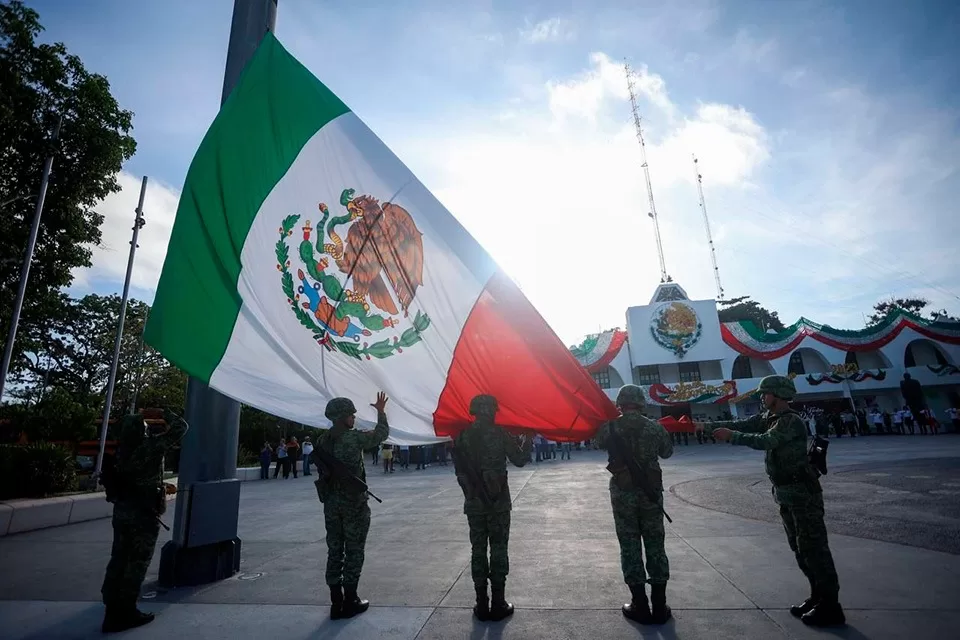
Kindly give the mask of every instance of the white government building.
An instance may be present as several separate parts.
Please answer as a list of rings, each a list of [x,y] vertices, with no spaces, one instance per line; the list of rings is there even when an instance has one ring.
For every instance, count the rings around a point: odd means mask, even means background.
[[[791,375],[799,393],[795,404],[821,407],[827,410],[870,407],[893,411],[904,404],[899,385],[905,371],[922,384],[928,406],[942,422],[946,408],[960,406],[960,323],[943,321],[933,322],[908,313],[895,312],[878,325],[859,330],[840,330],[802,318],[781,332],[763,331],[750,321],[720,323],[715,299],[691,301],[680,285],[668,281],[658,286],[649,304],[626,309],[626,330],[616,329],[589,336],[571,351],[612,399],[621,385],[632,382],[644,387],[650,416],[689,415],[695,419],[750,416],[762,409],[753,395],[762,377],[772,374]]]

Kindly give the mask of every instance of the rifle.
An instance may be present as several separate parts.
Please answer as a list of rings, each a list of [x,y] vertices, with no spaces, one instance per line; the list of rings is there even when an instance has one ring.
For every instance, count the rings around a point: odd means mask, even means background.
[[[670,524],[672,520],[665,511],[661,503],[658,499],[657,492],[648,484],[643,470],[627,447],[620,435],[619,435],[612,424],[610,428],[611,439],[617,451],[616,456],[626,465],[632,481],[635,486],[642,490],[650,502],[656,505]]]
[[[321,446],[316,446],[311,454],[317,466],[325,469],[332,478],[340,482],[342,486],[353,490],[359,493],[361,492],[375,499],[378,503],[382,503],[382,500],[370,491],[367,484],[352,472],[346,464],[336,458]]]
[[[474,487],[484,505],[489,508],[494,503],[487,492],[486,485],[477,470],[468,458],[466,454],[461,448],[454,446],[452,452],[452,456],[456,472],[461,471],[468,476],[470,484]]]

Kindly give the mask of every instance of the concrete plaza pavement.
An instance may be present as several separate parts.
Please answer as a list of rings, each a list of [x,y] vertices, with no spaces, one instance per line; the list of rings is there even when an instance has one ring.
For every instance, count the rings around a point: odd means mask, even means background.
[[[672,573],[667,595],[676,619],[661,627],[643,627],[624,620],[618,608],[630,596],[623,582],[608,495],[604,452],[575,452],[573,461],[558,460],[509,469],[514,503],[507,596],[518,607],[512,618],[492,625],[473,621],[468,538],[461,493],[449,465],[384,474],[368,465],[370,486],[385,502],[371,504],[373,514],[360,593],[374,604],[366,614],[347,621],[330,622],[323,573],[326,553],[321,508],[309,478],[244,483],[239,527],[244,549],[240,575],[199,588],[164,591],[155,586],[160,547],[170,536],[162,531],[140,608],[159,613],[155,622],[119,637],[140,638],[204,638],[275,637],[293,640],[328,638],[430,639],[435,638],[764,638],[950,638],[960,629],[960,557],[951,532],[960,530],[957,487],[960,465],[960,435],[876,436],[831,441],[829,474],[824,481],[829,528],[849,625],[839,630],[811,630],[789,615],[788,607],[806,596],[807,585],[790,552],[762,475],[762,453],[722,444],[677,446],[675,456],[664,463],[667,511],[675,520],[666,533]],[[97,638],[102,614],[99,589],[112,542],[109,519],[8,536],[0,540],[0,638]],[[862,519],[835,518],[838,506],[845,512],[856,506]]]

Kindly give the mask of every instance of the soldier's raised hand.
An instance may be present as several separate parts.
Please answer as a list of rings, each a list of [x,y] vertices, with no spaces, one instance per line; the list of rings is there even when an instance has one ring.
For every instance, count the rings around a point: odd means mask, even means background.
[[[376,409],[377,409],[378,413],[384,413],[388,398],[385,393],[381,391],[382,392],[378,392],[376,402],[370,405]]]

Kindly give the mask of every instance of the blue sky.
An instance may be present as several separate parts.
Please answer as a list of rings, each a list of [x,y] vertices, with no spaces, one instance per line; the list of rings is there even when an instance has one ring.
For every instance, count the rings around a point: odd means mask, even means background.
[[[960,25],[960,4],[940,1],[767,2],[763,1],[621,2],[332,2],[280,0],[276,32],[281,42],[366,121],[512,275],[566,343],[601,327],[622,325],[626,306],[646,303],[660,277],[621,63],[625,57],[636,70],[668,271],[696,299],[716,295],[689,154],[698,155],[726,296],[750,294],[791,322],[799,316],[845,328],[859,328],[874,301],[892,295],[923,295],[954,313],[960,313],[957,203],[960,199],[960,45],[953,36]],[[149,299],[158,274],[180,187],[194,151],[218,107],[233,0],[35,1],[49,39],[62,41],[92,69],[108,77],[121,104],[134,111],[138,154],[125,166],[124,191],[103,204],[108,226],[93,269],[79,275],[76,291],[119,291],[140,174],[152,177],[133,294]]]

